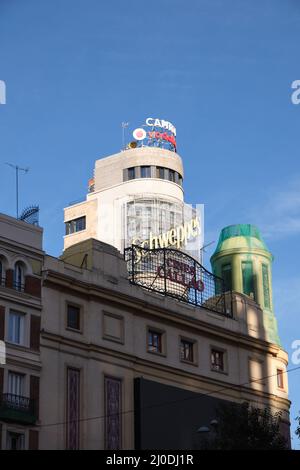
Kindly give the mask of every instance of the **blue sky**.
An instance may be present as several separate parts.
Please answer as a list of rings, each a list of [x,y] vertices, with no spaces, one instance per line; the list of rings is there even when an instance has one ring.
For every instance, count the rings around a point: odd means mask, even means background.
[[[0,79],[5,81],[7,89],[7,105],[0,105],[0,161],[1,189],[0,212],[15,215],[13,171],[2,162],[12,162],[31,170],[20,179],[21,207],[38,203],[41,209],[40,221],[45,230],[45,248],[50,254],[59,255],[62,249],[63,223],[63,206],[84,196],[96,159],[119,151],[122,143],[121,121],[129,121],[132,129],[141,125],[149,115],[173,121],[177,128],[178,149],[185,165],[185,195],[187,202],[205,204],[206,242],[216,240],[222,227],[234,223],[253,223],[259,226],[274,257],[274,290],[276,311],[283,345],[291,354],[291,343],[300,337],[298,306],[300,302],[299,244],[300,230],[300,188],[299,139],[300,107],[291,103],[291,83],[300,78],[299,54],[300,32],[300,1],[293,0],[163,0],[147,3],[134,0],[87,1],[81,0],[0,0]],[[300,408],[300,371],[289,373],[292,419]],[[294,436],[293,445],[300,445]]]

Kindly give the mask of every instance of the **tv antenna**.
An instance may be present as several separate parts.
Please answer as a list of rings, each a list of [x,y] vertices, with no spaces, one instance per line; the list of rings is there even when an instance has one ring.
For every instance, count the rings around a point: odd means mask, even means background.
[[[122,125],[122,150],[126,149],[125,148],[125,138],[126,128],[128,127],[129,123],[130,122],[122,122],[121,127]]]
[[[16,178],[16,217],[18,220],[19,212],[19,172],[21,171],[25,173],[26,174],[29,170],[29,168],[23,168],[13,164],[6,162],[5,164],[9,166],[15,170]]]

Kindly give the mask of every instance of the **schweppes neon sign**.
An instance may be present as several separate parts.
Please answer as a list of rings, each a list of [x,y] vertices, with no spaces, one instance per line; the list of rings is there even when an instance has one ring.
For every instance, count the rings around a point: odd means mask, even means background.
[[[188,241],[192,238],[196,238],[200,233],[200,224],[199,219],[196,217],[188,221],[159,235],[154,235],[151,231],[148,239],[141,242],[138,238],[133,239],[132,242],[133,245],[138,245],[144,248],[156,249],[159,248],[175,247],[179,249],[186,245]]]

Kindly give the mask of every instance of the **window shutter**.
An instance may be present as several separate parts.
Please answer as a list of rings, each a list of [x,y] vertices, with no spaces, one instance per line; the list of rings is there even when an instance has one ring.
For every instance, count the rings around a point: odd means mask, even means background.
[[[40,384],[39,386],[40,381],[39,377],[30,375],[30,400],[31,398],[34,402],[34,411],[37,418],[38,420],[39,418],[39,392]]]
[[[38,450],[39,448],[39,435],[38,431],[34,430],[29,430],[29,450]]]
[[[31,315],[30,328],[30,348],[34,350],[39,351],[40,347],[40,335],[41,319],[40,317],[35,315]]]
[[[3,340],[4,342],[5,332],[5,308],[4,306],[0,306],[0,340]]]
[[[41,281],[39,278],[28,275],[25,278],[25,286],[24,291],[29,294],[40,298],[41,296]]]
[[[6,272],[6,287],[11,288],[13,288],[13,284],[14,284],[13,280],[14,276],[14,271],[11,269],[7,269]]]

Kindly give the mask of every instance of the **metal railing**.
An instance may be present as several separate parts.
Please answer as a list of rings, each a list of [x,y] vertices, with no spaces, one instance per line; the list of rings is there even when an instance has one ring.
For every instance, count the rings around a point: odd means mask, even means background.
[[[150,290],[164,295],[169,296],[193,305],[202,307],[230,317],[232,316],[232,311],[231,292],[225,292],[225,287],[224,280],[216,276],[205,268],[196,260],[186,253],[182,251],[170,248],[164,248],[150,249],[135,245],[125,249],[124,254],[130,282]]]
[[[4,393],[0,398],[0,407],[4,408],[3,407],[11,409],[16,411],[20,411],[33,415],[35,414],[35,405],[34,400],[27,397],[22,396],[9,393]]]
[[[0,286],[2,287],[6,287],[11,288],[15,290],[20,292],[24,292],[25,288],[25,283],[21,282],[15,281],[12,282],[12,285],[8,285],[7,278],[3,276],[3,277],[0,278]]]

